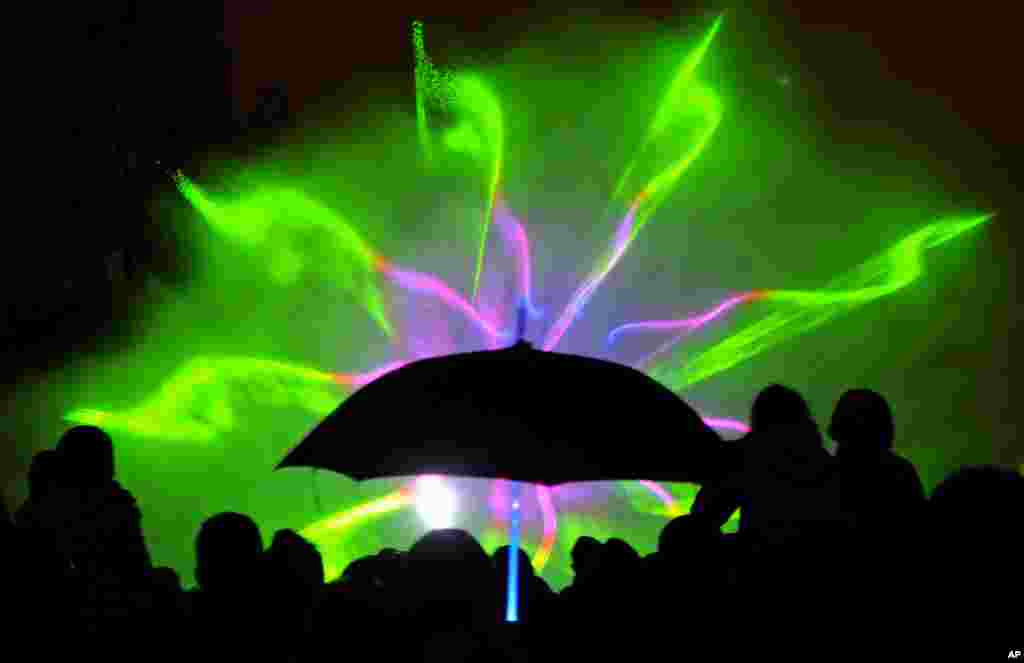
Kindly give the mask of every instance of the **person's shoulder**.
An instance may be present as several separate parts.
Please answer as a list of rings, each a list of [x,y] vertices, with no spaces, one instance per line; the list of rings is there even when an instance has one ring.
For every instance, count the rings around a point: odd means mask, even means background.
[[[105,495],[106,501],[111,502],[124,507],[133,508],[137,508],[137,501],[135,497],[130,491],[125,488],[118,482],[114,481],[108,487]]]
[[[887,451],[882,458],[882,464],[892,471],[904,474],[917,474],[916,468],[910,460],[893,451]]]

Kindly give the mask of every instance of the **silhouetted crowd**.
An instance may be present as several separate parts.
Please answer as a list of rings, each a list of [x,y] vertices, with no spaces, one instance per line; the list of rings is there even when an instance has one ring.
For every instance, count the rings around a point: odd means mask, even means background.
[[[979,646],[1020,646],[1024,477],[1013,469],[991,466],[963,467],[944,479],[928,497],[913,465],[893,451],[894,421],[886,400],[870,390],[850,390],[839,400],[826,432],[837,446],[832,455],[803,397],[777,384],[759,393],[751,410],[751,433],[727,447],[717,475],[702,486],[690,513],[671,520],[660,533],[656,552],[643,557],[624,540],[580,537],[571,550],[573,582],[557,593],[532,568],[529,555],[519,549],[519,623],[505,623],[508,547],[488,554],[470,533],[457,529],[431,530],[406,551],[390,549],[351,562],[339,579],[327,583],[317,548],[290,529],[276,532],[267,546],[255,521],[240,513],[219,513],[203,523],[195,539],[197,588],[186,591],[174,570],[153,565],[144,540],[140,510],[133,496],[116,480],[112,439],[101,429],[83,426],[69,430],[54,449],[35,454],[29,471],[29,497],[19,509],[0,518],[8,606],[6,650],[12,656],[23,641],[32,660],[64,660],[69,650],[79,660],[313,661],[329,655],[334,660],[421,661],[620,660],[648,655],[669,660],[737,660],[778,654],[826,660],[855,656],[887,661],[896,653],[938,652],[944,657]],[[725,535],[721,529],[738,509],[739,530]]]

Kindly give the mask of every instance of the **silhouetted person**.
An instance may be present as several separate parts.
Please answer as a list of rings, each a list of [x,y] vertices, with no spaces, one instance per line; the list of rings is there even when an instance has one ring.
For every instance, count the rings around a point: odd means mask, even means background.
[[[697,497],[694,510],[705,514],[720,527],[736,509],[740,509],[740,533],[749,540],[762,543],[781,542],[788,537],[799,536],[804,529],[840,520],[838,465],[823,447],[823,439],[803,398],[795,390],[774,384],[758,393],[752,408],[751,433],[743,438],[742,453],[738,456],[739,466],[717,486],[703,487]]]
[[[472,652],[472,657],[482,656],[490,647],[488,636],[495,626],[499,597],[495,589],[495,574],[488,556],[478,542],[467,532],[456,528],[430,531],[413,544],[408,553],[409,582],[408,587],[410,606],[422,647],[421,652],[439,654],[437,648],[443,645]]]
[[[627,572],[635,569],[641,558],[638,552],[627,542],[620,538],[613,537],[607,540],[604,545],[604,552],[603,561],[614,568],[623,570]]]
[[[677,561],[683,563],[689,560],[706,558],[715,555],[721,545],[722,536],[720,529],[706,517],[699,514],[688,514],[673,518],[659,533],[657,553],[667,561]]]
[[[882,528],[883,536],[900,528],[907,529],[919,520],[925,501],[924,489],[916,470],[910,462],[894,453],[893,446],[895,431],[893,417],[888,404],[880,394],[864,388],[846,391],[837,403],[828,431],[831,438],[836,442],[841,478],[841,496],[843,509],[861,530]]]
[[[376,556],[376,569],[377,580],[380,586],[386,589],[390,587],[393,588],[395,584],[401,581],[401,572],[405,557],[405,553],[393,548],[384,548]]]
[[[571,565],[574,575],[572,583],[565,589],[578,588],[587,584],[596,574],[601,564],[602,544],[593,537],[584,535],[578,538],[570,552]]]
[[[265,577],[269,591],[267,599],[269,612],[276,615],[273,620],[279,628],[279,637],[275,639],[279,647],[276,651],[280,660],[303,657],[310,654],[310,641],[312,634],[314,612],[324,587],[324,572],[322,558],[316,547],[291,529],[277,531],[266,553]]]
[[[150,573],[150,588],[153,608],[149,616],[151,629],[150,633],[161,639],[161,644],[147,655],[148,659],[160,661],[180,661],[193,655],[190,650],[192,643],[180,638],[167,638],[166,634],[188,633],[191,626],[188,620],[188,598],[182,586],[179,575],[174,569],[167,567],[154,567]]]
[[[601,573],[605,546],[593,537],[584,535],[578,538],[571,549],[571,565],[574,575],[571,583],[558,594],[560,609],[565,619],[571,624],[572,628],[581,629],[589,622],[591,613],[601,611],[600,603],[603,593]]]
[[[62,482],[63,466],[61,462],[61,456],[56,450],[46,449],[38,452],[34,455],[28,473],[28,500],[26,504],[41,502],[59,490]]]
[[[428,532],[411,547],[408,554],[409,565],[422,592],[421,597],[429,606],[442,612],[450,610],[452,619],[473,619],[472,609],[478,609],[483,601],[493,600],[494,574],[489,557],[477,541],[467,531],[456,529],[442,529]]]
[[[71,515],[67,507],[63,482],[63,466],[62,457],[56,450],[41,450],[33,456],[28,475],[28,498],[15,513],[15,523],[25,538],[26,544],[32,548],[35,561],[40,567],[49,569],[49,573],[62,576],[61,582],[71,573],[71,564],[65,538],[69,525],[67,520]]]
[[[162,608],[177,611],[182,610],[183,598],[183,590],[179,576],[174,569],[167,567],[155,567],[151,573],[151,585],[159,596]]]
[[[688,514],[673,518],[659,533],[657,552],[645,558],[637,599],[658,606],[670,606],[683,597],[687,606],[685,621],[688,642],[693,646],[704,646],[714,643],[717,630],[722,624],[722,615],[736,612],[730,601],[723,537],[717,526],[708,517],[698,514]],[[645,639],[655,641],[680,626],[678,611],[660,609],[644,612],[638,628]]]
[[[376,590],[382,583],[379,573],[378,557],[374,555],[368,555],[352,561],[346,566],[341,575],[339,581],[354,590],[371,592]]]
[[[1020,573],[1021,554],[1024,549],[1024,520],[1021,515],[1024,504],[1024,475],[1010,468],[990,466],[963,467],[954,472],[936,487],[927,505],[930,547],[922,561],[928,565],[929,577],[925,596],[934,627],[946,635],[945,642],[975,648],[985,642],[1002,642],[1021,637],[1019,599],[1024,588]]]
[[[751,431],[742,441],[742,452],[737,455],[738,467],[719,484],[703,486],[694,505],[694,512],[705,514],[717,526],[724,524],[736,509],[740,509],[739,539],[741,546],[740,581],[753,596],[762,600],[773,594],[797,591],[798,582],[802,591],[827,595],[827,589],[821,579],[830,577],[826,562],[842,544],[845,525],[840,505],[839,471],[836,461],[824,448],[823,439],[804,399],[794,390],[774,384],[759,393],[752,406]],[[754,602],[744,602],[750,608]]]
[[[196,538],[196,578],[201,592],[216,596],[244,593],[260,570],[263,553],[263,542],[258,526],[251,518],[243,514],[232,512],[224,512],[211,517],[202,524]]]
[[[193,599],[193,629],[196,633],[196,642],[201,643],[204,660],[217,660],[221,657],[240,658],[257,655],[265,642],[255,636],[273,623],[265,607],[266,590],[260,585],[264,568],[264,549],[261,533],[255,522],[248,516],[233,512],[224,512],[211,517],[202,524],[196,538],[196,578],[199,588]]]
[[[625,633],[635,631],[641,619],[641,613],[637,611],[629,612],[618,611],[615,607],[633,603],[642,593],[643,588],[640,582],[642,567],[640,554],[623,539],[614,537],[608,539],[602,546],[601,562],[596,578],[596,583],[602,595],[600,605],[604,609],[590,616],[599,624],[614,626]]]
[[[147,638],[145,628],[152,628],[153,593],[149,577],[151,564],[141,525],[141,513],[133,496],[116,481],[113,442],[103,430],[93,426],[77,426],[64,433],[58,442],[56,450],[60,458],[60,546],[70,563],[80,591],[79,620],[90,642],[98,646],[115,634],[130,631]]]
[[[133,496],[116,481],[113,442],[105,432],[95,426],[77,426],[66,432],[58,442],[57,451],[61,458],[65,505],[68,510],[67,543],[71,562],[81,575],[89,577],[108,577],[131,583],[142,582],[152,566],[141,526],[141,513]]]
[[[53,530],[57,525],[54,519],[58,517],[60,492],[63,483],[62,478],[63,466],[60,454],[54,450],[47,449],[38,452],[33,456],[28,474],[28,497],[15,514],[14,520],[19,528],[28,529],[44,528]]]
[[[315,546],[293,530],[283,529],[275,533],[271,545],[267,551],[268,560],[274,565],[286,572],[302,590],[310,594],[314,594],[324,585],[324,569],[321,554]]]

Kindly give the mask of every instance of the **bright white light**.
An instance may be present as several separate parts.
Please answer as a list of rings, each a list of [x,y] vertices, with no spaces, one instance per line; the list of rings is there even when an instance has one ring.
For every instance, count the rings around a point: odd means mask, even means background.
[[[440,476],[420,476],[416,482],[415,501],[417,510],[424,523],[431,529],[440,529],[449,528],[454,525],[456,505],[455,494],[448,487]]]

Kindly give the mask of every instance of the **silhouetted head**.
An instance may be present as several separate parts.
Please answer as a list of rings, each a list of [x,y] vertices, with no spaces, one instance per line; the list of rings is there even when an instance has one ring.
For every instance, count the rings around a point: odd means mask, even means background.
[[[393,548],[384,548],[375,556],[375,562],[378,569],[377,573],[380,580],[383,585],[388,585],[401,574],[405,563],[405,553]]]
[[[805,425],[809,422],[813,423],[813,418],[809,407],[804,399],[796,390],[776,384],[763,389],[756,397],[752,407],[751,425],[753,432],[762,432]]]
[[[345,568],[340,577],[340,581],[352,587],[372,587],[378,584],[378,579],[377,558],[374,556],[367,556],[351,561]]]
[[[409,557],[416,561],[448,561],[478,564],[482,561],[489,564],[489,559],[483,548],[472,535],[461,529],[450,528],[433,530],[427,533],[416,542],[409,550]]]
[[[28,480],[29,500],[38,501],[59,487],[63,481],[64,466],[61,455],[55,450],[46,449],[38,452],[33,456],[28,474]]]
[[[196,539],[196,553],[197,561],[196,578],[201,589],[214,592],[227,591],[241,587],[255,579],[263,556],[263,542],[258,526],[250,517],[239,513],[225,512],[211,517],[202,524]]]
[[[571,563],[574,573],[578,575],[587,573],[595,569],[599,562],[602,551],[602,544],[596,539],[590,536],[581,536],[576,540],[571,551]]]
[[[1020,505],[1024,503],[1024,475],[1010,468],[994,466],[973,466],[962,468],[952,473],[936,487],[929,501],[929,507],[933,520],[943,527],[991,532],[997,536],[1013,534],[1020,537]]]
[[[641,557],[637,551],[627,542],[619,538],[610,538],[605,543],[603,547],[602,564],[611,568],[619,570],[627,570],[636,566],[640,562]]]
[[[672,519],[661,531],[658,541],[658,554],[667,559],[681,559],[694,555],[702,555],[708,553],[720,544],[722,537],[720,529],[707,517],[699,514],[687,514]]]
[[[839,445],[839,451],[861,451],[866,452],[892,449],[895,433],[894,423],[891,410],[885,398],[876,392],[866,389],[854,389],[846,392],[839,400],[833,413],[828,432],[830,437]]]
[[[1019,592],[1020,551],[1024,544],[1024,525],[1020,515],[1020,505],[1024,504],[1024,476],[1012,469],[992,466],[981,466],[958,469],[935,488],[927,506],[932,548],[928,555],[935,560],[935,569],[947,586],[986,599],[999,591]]]
[[[324,584],[324,569],[321,554],[315,546],[297,533],[289,529],[284,529],[276,532],[267,553],[268,562],[307,589],[312,590]]]
[[[57,451],[63,458],[67,479],[70,483],[89,486],[103,485],[114,480],[115,472],[114,452],[112,440],[106,432],[96,426],[77,426],[64,433],[57,445]]]
[[[487,553],[472,535],[461,529],[440,529],[430,531],[413,544],[408,553],[408,569],[415,587],[414,592],[421,604],[450,605],[460,604],[465,611],[493,590],[494,573]]]
[[[497,548],[492,556],[493,565],[500,577],[506,577],[509,559],[510,546],[504,545]],[[521,577],[531,577],[535,575],[530,556],[521,546],[518,550],[518,566]]]

